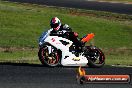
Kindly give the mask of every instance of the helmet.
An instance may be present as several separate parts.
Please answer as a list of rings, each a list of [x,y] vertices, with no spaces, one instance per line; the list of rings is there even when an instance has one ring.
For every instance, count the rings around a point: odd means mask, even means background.
[[[61,25],[61,24],[60,20],[56,17],[55,17],[51,19],[50,24],[51,28],[53,28],[53,30],[58,31]]]

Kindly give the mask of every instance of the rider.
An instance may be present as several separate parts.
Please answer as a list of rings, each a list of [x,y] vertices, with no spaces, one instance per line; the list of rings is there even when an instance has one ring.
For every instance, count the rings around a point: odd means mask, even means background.
[[[53,29],[50,33],[50,35],[56,35],[62,37],[64,37],[72,41],[74,45],[75,45],[78,52],[80,52],[82,46],[82,42],[78,39],[78,34],[76,32],[72,32],[72,29],[66,24],[61,24],[61,20],[60,22],[59,18],[55,17],[51,19],[50,24],[51,28]]]

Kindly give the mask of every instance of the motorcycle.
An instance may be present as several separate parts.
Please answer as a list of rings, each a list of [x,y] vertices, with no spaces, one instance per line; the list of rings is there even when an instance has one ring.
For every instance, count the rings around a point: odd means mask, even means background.
[[[86,46],[86,42],[87,42],[93,38],[94,38],[94,34],[93,33],[89,34],[88,34],[84,37],[80,39],[84,44],[85,45],[81,47],[82,49],[81,53],[80,51],[77,57],[76,53],[77,54],[78,53],[75,48],[75,46],[72,41],[69,40],[69,39],[57,36],[50,36],[50,34],[49,34],[52,29],[51,29],[47,31],[42,33],[42,34],[39,39],[39,50],[38,55],[40,62],[44,65],[51,66],[51,67],[63,65],[61,66],[81,66],[98,67],[102,67],[105,63],[105,58],[104,54],[101,49],[100,49],[95,46],[89,45],[91,46]]]

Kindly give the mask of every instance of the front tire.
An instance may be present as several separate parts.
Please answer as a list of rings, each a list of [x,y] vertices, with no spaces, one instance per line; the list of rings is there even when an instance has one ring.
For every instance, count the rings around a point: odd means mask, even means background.
[[[58,50],[54,47],[50,45],[52,49],[53,49],[51,53],[47,52],[49,51],[48,48],[49,45],[47,45],[43,46],[43,47],[39,49],[38,55],[40,62],[44,65],[52,67],[58,66],[60,63],[60,59]]]

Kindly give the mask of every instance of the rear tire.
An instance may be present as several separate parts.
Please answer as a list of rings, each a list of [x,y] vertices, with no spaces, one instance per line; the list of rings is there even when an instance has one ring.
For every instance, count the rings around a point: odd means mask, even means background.
[[[85,55],[87,58],[89,62],[88,61],[88,66],[93,68],[94,67],[95,68],[99,68],[103,66],[104,66],[105,62],[105,57],[103,52],[101,52],[103,51],[98,48],[94,46],[87,46],[86,49],[85,53],[87,54]],[[98,60],[98,61],[97,62],[97,60]]]

